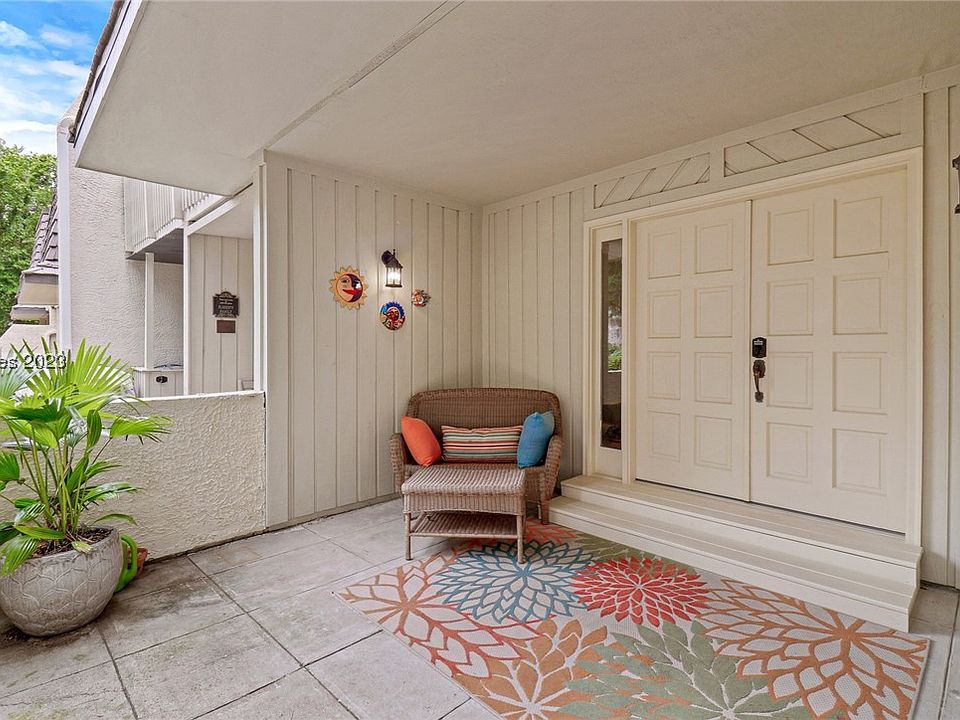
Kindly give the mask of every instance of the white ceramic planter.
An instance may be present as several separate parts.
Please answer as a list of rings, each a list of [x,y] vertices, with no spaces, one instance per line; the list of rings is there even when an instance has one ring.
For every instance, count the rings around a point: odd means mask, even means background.
[[[123,555],[118,531],[112,530],[108,536],[92,546],[91,552],[85,554],[72,550],[52,555],[32,558],[10,575],[0,577],[0,609],[17,628],[30,635],[39,636],[56,635],[79,627],[98,617],[113,595],[121,571]]]

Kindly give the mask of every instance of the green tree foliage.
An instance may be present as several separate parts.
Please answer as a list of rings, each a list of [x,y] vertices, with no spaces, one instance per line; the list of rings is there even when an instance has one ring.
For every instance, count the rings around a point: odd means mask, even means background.
[[[606,299],[607,307],[607,336],[608,345],[607,370],[621,370],[622,362],[622,346],[620,342],[622,322],[622,257],[611,259],[607,256],[609,244],[604,247],[603,263],[607,281]]]
[[[50,204],[54,188],[56,159],[53,155],[27,152],[21,147],[7,144],[0,138],[0,333],[10,325],[10,310],[15,301],[21,271],[28,266],[34,239],[37,222],[41,211]]]

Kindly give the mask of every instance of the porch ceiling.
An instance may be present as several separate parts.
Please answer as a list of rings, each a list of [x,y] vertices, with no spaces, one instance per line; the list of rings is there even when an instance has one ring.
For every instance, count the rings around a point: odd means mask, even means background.
[[[203,2],[128,0],[117,32],[130,34],[106,53],[102,64],[108,81],[93,96],[78,134],[78,166],[218,194],[232,194],[250,182],[251,162],[261,148],[317,100],[334,92],[339,84],[432,11],[436,2]]]
[[[191,232],[195,232],[205,235],[247,239],[253,239],[253,233],[255,206],[255,194],[252,188],[248,188],[237,196],[229,200],[201,220],[195,223]]]
[[[82,166],[225,194],[248,183],[252,159],[264,148],[312,159],[479,204],[488,203],[831,100],[960,63],[960,3],[472,3],[454,4],[360,3],[149,3],[144,8],[80,152]]]

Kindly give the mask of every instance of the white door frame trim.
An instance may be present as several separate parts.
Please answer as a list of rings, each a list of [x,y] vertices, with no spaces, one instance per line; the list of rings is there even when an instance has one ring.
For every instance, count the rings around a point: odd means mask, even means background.
[[[914,391],[907,407],[908,425],[912,430],[907,442],[907,466],[914,469],[908,480],[905,542],[921,545],[923,399],[923,147],[909,149],[701,196],[610,215],[584,222],[584,293],[583,404],[584,475],[603,475],[597,464],[597,431],[599,427],[599,375],[596,348],[600,330],[597,313],[600,299],[596,280],[600,242],[618,237],[624,239],[623,260],[625,269],[632,266],[635,250],[628,234],[630,221],[664,216],[741,201],[747,201],[788,190],[901,168],[906,171],[907,246],[906,251],[906,302],[908,322],[907,376],[913,379]],[[632,309],[636,294],[632,273],[624,273],[623,286],[624,369],[622,395],[631,400],[634,389],[633,355],[630,344],[637,333]],[[633,483],[635,442],[632,434],[637,410],[635,402],[627,402],[622,414],[625,459],[621,482]]]
[[[622,243],[622,309],[621,340],[623,356],[622,367],[631,367],[632,306],[628,304],[632,297],[632,276],[628,271],[633,258],[633,251],[626,235],[627,225],[625,221],[596,228],[584,246],[584,264],[588,279],[583,285],[585,314],[583,360],[584,376],[583,381],[584,411],[583,435],[584,445],[584,472],[588,467],[592,474],[626,482],[633,460],[623,455],[632,446],[622,447],[620,451],[600,447],[597,441],[601,419],[599,401],[601,390],[599,345],[601,336],[601,324],[596,321],[602,302],[600,283],[588,280],[597,277],[600,267],[601,243],[620,239]],[[621,373],[621,401],[632,390],[634,378],[632,373]],[[621,417],[621,438],[631,424]],[[611,468],[617,464],[616,456],[620,456],[620,473],[614,473]]]

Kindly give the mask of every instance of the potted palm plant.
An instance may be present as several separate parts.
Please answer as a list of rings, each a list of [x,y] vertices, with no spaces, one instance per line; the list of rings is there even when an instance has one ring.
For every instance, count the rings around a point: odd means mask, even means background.
[[[0,361],[0,503],[8,509],[0,512],[0,537],[0,608],[13,624],[29,635],[46,636],[71,630],[95,619],[109,602],[119,578],[123,556],[118,531],[101,524],[113,520],[133,522],[133,518],[123,513],[105,513],[89,521],[88,514],[102,503],[137,489],[127,482],[105,482],[104,474],[119,466],[106,455],[113,441],[122,438],[158,441],[167,430],[167,418],[137,415],[130,366],[109,356],[106,348],[82,343],[75,350],[62,353],[44,343],[42,353],[35,354],[27,345],[12,357]]]

